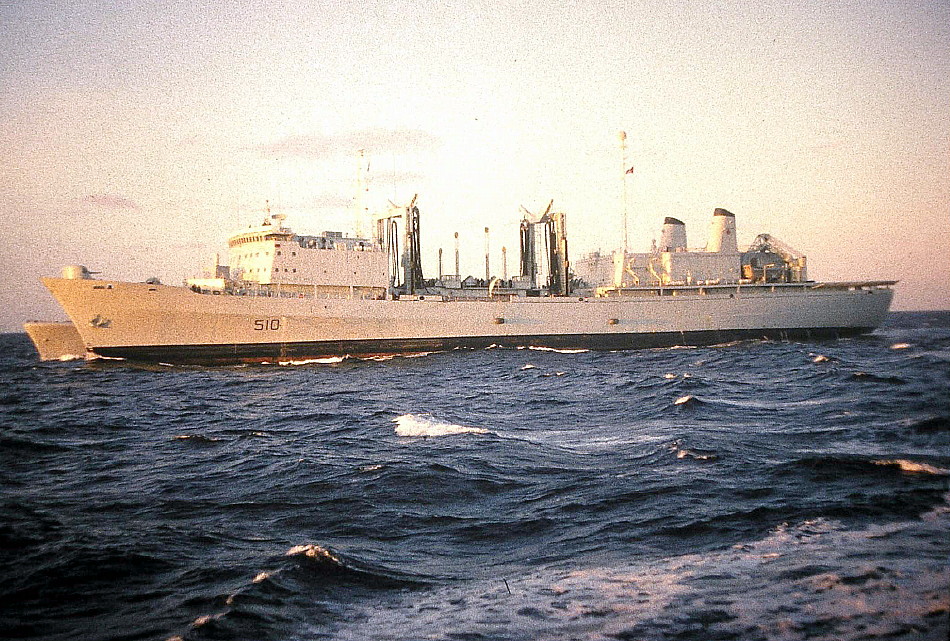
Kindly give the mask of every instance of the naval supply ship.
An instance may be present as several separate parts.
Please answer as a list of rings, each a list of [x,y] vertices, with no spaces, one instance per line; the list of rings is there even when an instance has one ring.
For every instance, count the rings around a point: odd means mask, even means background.
[[[486,227],[486,278],[460,277],[457,235],[454,274],[443,273],[440,248],[438,278],[424,278],[420,257],[420,214],[415,198],[408,206],[394,207],[375,218],[372,234],[349,236],[337,231],[302,236],[284,225],[285,215],[267,213],[264,221],[229,238],[227,266],[216,259],[208,272],[179,286],[95,278],[83,265],[66,266],[60,278],[43,278],[43,283],[60,303],[81,338],[87,356],[175,364],[291,363],[330,358],[419,353],[461,348],[534,347],[567,350],[611,350],[718,344],[745,339],[787,340],[836,338],[870,332],[882,323],[892,301],[894,281],[817,282],[807,279],[806,256],[766,233],[740,252],[733,213],[716,208],[703,249],[688,249],[684,222],[666,217],[658,243],[648,252],[593,253],[571,265],[568,259],[566,215],[549,207],[542,215],[525,214],[520,226],[520,258],[516,275],[490,275]]]

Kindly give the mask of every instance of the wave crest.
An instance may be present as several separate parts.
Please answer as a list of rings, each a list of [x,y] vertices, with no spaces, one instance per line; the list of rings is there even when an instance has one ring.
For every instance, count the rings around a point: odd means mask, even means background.
[[[925,463],[901,459],[888,459],[884,460],[876,460],[872,461],[874,464],[884,466],[897,466],[902,472],[913,473],[920,473],[936,475],[950,475],[950,471]]]
[[[433,437],[466,434],[488,434],[489,430],[482,428],[459,425],[439,421],[428,415],[421,415],[405,414],[393,419],[396,424],[395,432],[398,436],[407,437]]]

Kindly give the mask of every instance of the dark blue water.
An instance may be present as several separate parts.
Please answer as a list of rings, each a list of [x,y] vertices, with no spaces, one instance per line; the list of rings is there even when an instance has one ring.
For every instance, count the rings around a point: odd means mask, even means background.
[[[133,367],[122,363],[39,363],[25,335],[0,335],[0,637],[22,639],[500,639],[947,639],[950,584],[950,313],[904,313],[870,337],[823,343],[742,342],[718,347],[607,353],[496,349],[439,353],[416,358],[228,368]]]

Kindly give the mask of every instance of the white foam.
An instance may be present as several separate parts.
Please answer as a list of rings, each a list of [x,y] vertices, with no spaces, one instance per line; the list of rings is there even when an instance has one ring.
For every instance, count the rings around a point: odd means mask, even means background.
[[[538,351],[547,351],[559,353],[564,354],[572,354],[585,353],[591,351],[588,349],[569,349],[555,348],[539,346],[529,346],[528,349]]]
[[[522,371],[532,369],[536,369],[537,367],[538,366],[529,363],[527,364],[526,364],[520,368]]]
[[[885,460],[876,460],[872,462],[878,465],[891,466],[898,466],[903,472],[914,473],[921,473],[937,475],[950,475],[950,471],[927,464],[903,459],[889,459]]]
[[[339,559],[327,550],[315,544],[295,545],[284,554],[287,556],[294,556],[301,555],[310,558],[320,558],[329,560],[336,563],[340,563]]]
[[[677,398],[674,402],[674,405],[680,405],[688,403],[694,400],[696,398],[691,395],[688,395]]]
[[[271,576],[271,574],[265,571],[258,573],[253,579],[251,583],[256,583],[255,584],[263,582]]]
[[[950,511],[944,504],[918,520],[849,531],[842,523],[821,517],[776,527],[762,539],[740,542],[728,549],[685,553],[676,556],[611,563],[609,567],[552,568],[525,574],[502,574],[485,579],[432,589],[367,607],[338,638],[348,641],[377,638],[425,638],[434,630],[465,630],[483,638],[566,639],[593,641],[608,638],[634,638],[644,641],[659,641],[673,637],[800,640],[811,638],[853,640],[872,638],[944,638],[947,607],[945,598],[950,572],[939,550],[931,549],[945,530]],[[704,610],[717,613],[713,621],[702,621]]]
[[[816,355],[812,358],[812,362],[816,363],[829,362],[831,359],[825,355],[819,354],[817,355]]]
[[[420,415],[406,414],[393,419],[396,424],[395,432],[398,436],[407,437],[433,437],[466,434],[486,434],[490,431],[486,429],[441,422],[428,415]]]
[[[84,355],[74,354],[63,354],[58,357],[57,361],[58,360],[64,362],[76,360],[80,360],[84,359]]]
[[[894,350],[907,349],[912,347],[912,345],[908,343],[903,342],[899,342],[891,345],[890,348]]]
[[[220,619],[224,615],[221,613],[211,615],[204,615],[197,617],[193,622],[191,626],[195,628],[200,627],[214,620]]]
[[[284,366],[295,366],[315,364],[336,364],[342,362],[347,357],[341,356],[334,357],[330,357],[296,360],[279,361],[279,365]]]

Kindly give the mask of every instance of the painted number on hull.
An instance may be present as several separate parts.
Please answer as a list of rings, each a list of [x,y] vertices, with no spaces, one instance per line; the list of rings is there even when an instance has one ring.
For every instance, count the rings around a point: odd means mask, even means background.
[[[254,321],[254,329],[258,331],[269,330],[280,330],[280,319],[259,319]]]

